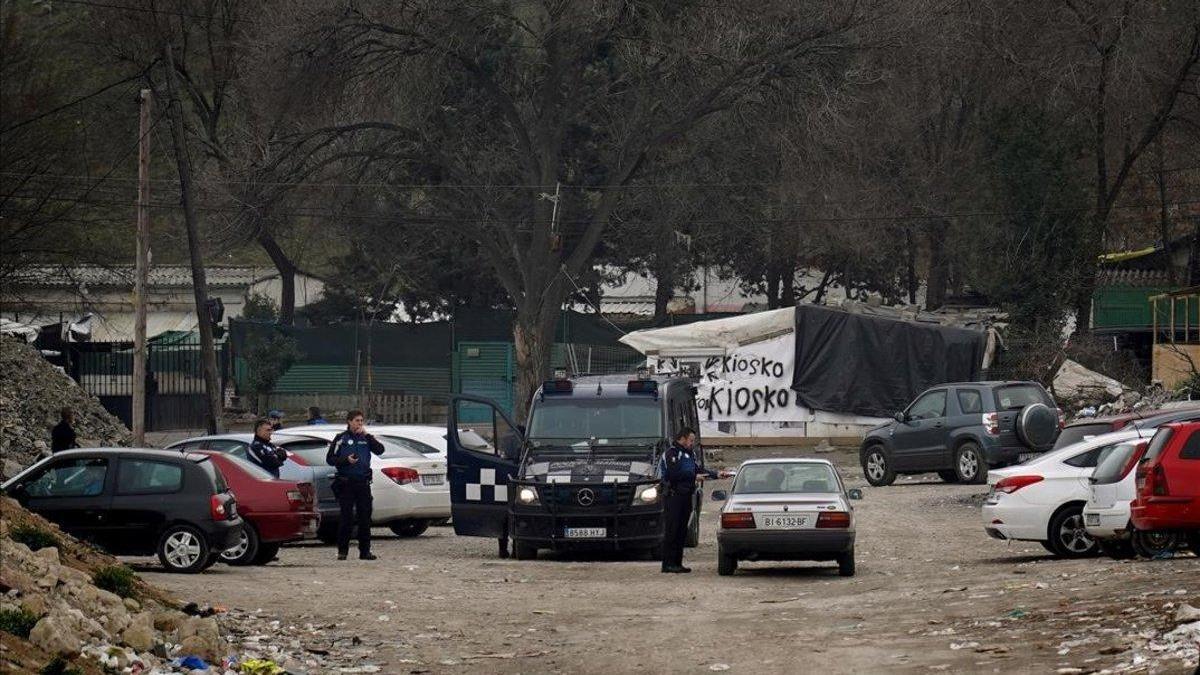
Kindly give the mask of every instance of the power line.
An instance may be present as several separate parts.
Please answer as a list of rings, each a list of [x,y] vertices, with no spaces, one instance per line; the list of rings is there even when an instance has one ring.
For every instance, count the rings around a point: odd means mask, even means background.
[[[626,335],[629,333],[614,323],[603,313],[599,307],[592,303],[590,298],[567,270],[565,264],[561,264],[558,271],[569,281],[579,294],[587,305],[596,311],[597,315],[599,316],[622,335]]]
[[[95,91],[77,98],[67,103],[45,112],[27,120],[22,121],[0,130],[0,135],[28,125],[72,107],[80,103],[100,95],[116,87],[143,77],[149,68],[126,78],[106,85]]]
[[[216,20],[224,20],[242,23],[258,24],[259,22],[248,19],[232,17],[220,17],[209,14],[201,14],[168,10],[155,8],[137,7],[132,6],[99,2],[92,0],[54,0],[64,4],[72,4],[94,8],[109,9],[139,13],[202,19],[207,21]]]

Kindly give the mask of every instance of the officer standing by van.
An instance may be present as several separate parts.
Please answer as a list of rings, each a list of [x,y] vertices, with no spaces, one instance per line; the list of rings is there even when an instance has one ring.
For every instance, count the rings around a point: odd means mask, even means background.
[[[272,425],[267,419],[259,419],[255,424],[254,437],[249,448],[249,458],[255,463],[270,473],[276,478],[280,478],[280,470],[287,459],[286,451],[274,445],[272,441]]]
[[[337,468],[332,488],[339,502],[340,512],[337,544],[339,561],[347,558],[352,529],[357,523],[358,533],[359,558],[363,560],[377,560],[376,556],[371,553],[372,498],[371,489],[371,455],[382,455],[385,449],[383,445],[371,435],[365,432],[365,419],[362,411],[352,410],[347,413],[347,429],[333,438],[326,456],[326,463]]]
[[[697,435],[690,427],[683,427],[675,435],[672,445],[663,455],[660,468],[664,491],[664,536],[662,546],[662,573],[690,573],[691,569],[682,565],[683,550],[693,509],[694,497],[698,481],[705,477],[717,479],[717,473],[699,467],[693,452]]]

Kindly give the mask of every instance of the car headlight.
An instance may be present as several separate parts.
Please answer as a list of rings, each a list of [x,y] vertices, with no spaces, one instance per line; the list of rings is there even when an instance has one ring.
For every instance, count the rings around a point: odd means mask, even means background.
[[[519,489],[516,500],[522,504],[529,505],[538,503],[539,499],[538,494],[536,489],[531,487],[523,487]]]
[[[660,492],[658,485],[648,485],[640,488],[635,495],[635,502],[642,504],[652,504],[658,501]]]

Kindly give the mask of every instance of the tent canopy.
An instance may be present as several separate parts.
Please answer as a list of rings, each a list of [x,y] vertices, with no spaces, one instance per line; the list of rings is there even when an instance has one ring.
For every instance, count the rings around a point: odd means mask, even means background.
[[[691,355],[719,350],[730,351],[739,346],[791,332],[794,327],[795,308],[790,307],[762,312],[664,328],[639,330],[625,335],[620,341],[644,354],[653,355]]]

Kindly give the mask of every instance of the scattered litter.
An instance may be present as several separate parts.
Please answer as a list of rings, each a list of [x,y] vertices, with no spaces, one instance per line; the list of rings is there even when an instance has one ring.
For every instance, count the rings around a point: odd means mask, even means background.
[[[390,620],[390,616],[385,614],[381,615],[379,615],[377,621],[380,622],[389,622]]]
[[[238,672],[244,675],[283,675],[286,671],[273,661],[266,659],[247,659],[240,664]]]
[[[176,659],[172,663],[173,667],[181,668],[185,670],[207,670],[209,667],[208,663],[198,656],[191,655]]]
[[[726,671],[730,669],[730,667],[728,664],[720,663],[714,663],[709,666],[709,671]]]
[[[960,587],[956,587],[944,589],[941,593],[961,592],[965,591],[969,588],[966,586],[962,586]]]
[[[1018,608],[1011,611],[1007,614],[1007,617],[1012,618],[1024,618],[1027,614],[1025,610],[1020,608]]]
[[[950,643],[950,649],[956,651],[966,649],[973,649],[980,646],[980,643],[976,642],[965,642],[961,643]]]
[[[340,668],[338,672],[343,673],[377,673],[381,672],[382,668],[376,665],[368,664],[366,665]]]
[[[769,599],[759,601],[760,604],[778,604],[791,602],[795,601],[800,600],[801,596],[795,596],[787,598]]]
[[[536,609],[531,612],[537,615],[553,615],[557,613],[552,610],[546,610]]]

